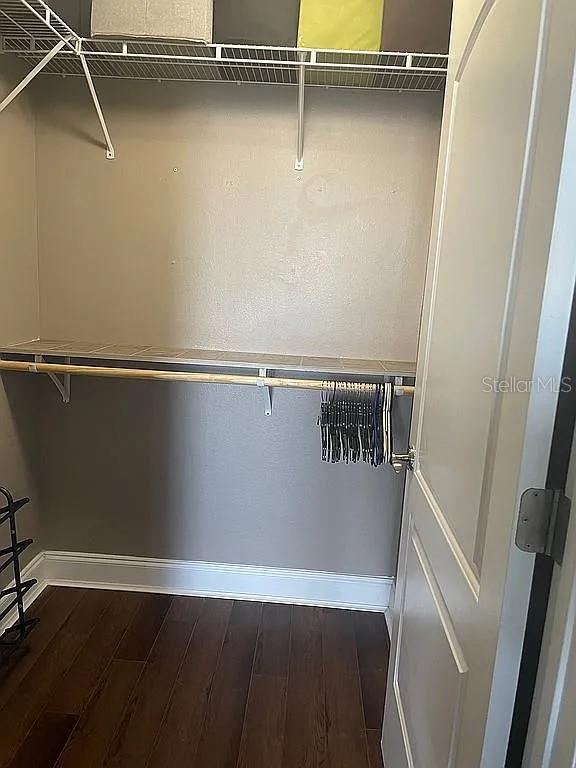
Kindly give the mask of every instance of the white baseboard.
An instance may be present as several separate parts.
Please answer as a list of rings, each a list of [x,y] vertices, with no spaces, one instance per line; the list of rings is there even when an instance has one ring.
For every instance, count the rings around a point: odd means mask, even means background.
[[[37,555],[22,571],[23,580],[36,578],[38,583],[26,594],[24,602],[26,608],[36,599],[46,586],[53,585],[191,595],[307,605],[387,612],[393,592],[394,579],[390,577],[355,576],[315,571],[226,564],[54,551],[45,551]],[[0,634],[16,620],[16,611],[12,611],[0,624]]]
[[[45,584],[216,597],[376,611],[382,612],[389,608],[394,579],[387,577],[356,576],[314,571],[227,564],[52,551],[45,551],[42,556],[42,574]]]
[[[23,601],[25,609],[29,607],[40,594],[47,585],[44,574],[44,553],[42,552],[34,557],[27,566],[22,569],[21,576],[23,581],[35,578],[38,582],[26,594]],[[0,622],[0,635],[7,629],[13,625],[18,616],[16,607]],[[10,598],[6,597],[6,602],[9,602]],[[14,586],[13,582],[7,586]]]

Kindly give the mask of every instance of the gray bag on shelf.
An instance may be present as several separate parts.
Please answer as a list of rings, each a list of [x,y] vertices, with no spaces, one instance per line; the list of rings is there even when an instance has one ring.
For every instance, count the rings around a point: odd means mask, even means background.
[[[300,0],[214,0],[214,42],[244,45],[266,45],[292,47],[297,45]]]
[[[382,39],[382,51],[408,51],[418,53],[448,53],[450,30],[450,22],[452,14],[452,0],[385,0]]]
[[[93,36],[128,37],[187,40],[212,43],[213,0],[92,0],[92,10],[91,31]]]

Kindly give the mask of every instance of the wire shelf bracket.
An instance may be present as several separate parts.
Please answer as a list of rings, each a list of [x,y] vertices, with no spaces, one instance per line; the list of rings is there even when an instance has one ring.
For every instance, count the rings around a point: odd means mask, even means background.
[[[106,144],[106,157],[111,160],[115,159],[115,152],[100,103],[94,83],[84,54],[79,54],[80,59],[87,83],[102,130]]]
[[[306,77],[305,54],[301,53],[299,56],[300,62],[298,73],[298,117],[297,140],[297,153],[295,167],[295,171],[302,171],[304,166],[303,160],[304,148],[304,120],[305,98],[305,81]],[[315,61],[315,52],[312,52],[312,56]]]
[[[66,53],[80,60],[81,68],[87,83],[102,130],[106,144],[106,158],[115,159],[115,152],[86,58],[82,51],[82,39],[56,15],[43,0],[0,0],[0,53],[11,52],[11,40],[21,54],[23,45],[33,56],[32,60],[45,53],[31,70],[0,103],[0,113],[9,106],[26,87],[43,71],[49,72],[57,63],[57,58],[65,48]]]
[[[71,400],[71,377],[69,373],[63,373],[61,380],[56,373],[48,372],[47,375],[57,389],[61,396],[64,404],[70,404]],[[34,364],[44,364],[44,359],[43,355],[34,355]],[[66,357],[66,364],[70,364],[70,358]]]
[[[14,101],[17,97],[28,85],[50,62],[61,50],[67,44],[67,40],[60,40],[40,61],[4,99],[0,103],[0,113]]]

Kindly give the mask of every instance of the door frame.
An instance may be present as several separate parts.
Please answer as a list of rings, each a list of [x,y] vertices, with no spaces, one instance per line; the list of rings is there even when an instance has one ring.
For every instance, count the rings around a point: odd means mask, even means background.
[[[529,172],[531,188],[527,210],[526,240],[533,240],[533,247],[543,247],[544,237],[549,237],[549,257],[533,377],[535,382],[553,379],[559,389],[563,374],[576,280],[576,261],[573,249],[576,236],[572,190],[568,180],[574,158],[576,95],[575,83],[576,25],[576,9],[572,0],[546,0],[550,14],[540,33],[547,42],[542,48],[544,59],[535,103],[536,111],[532,134],[535,147],[533,162]],[[481,768],[508,767],[507,754],[514,713],[536,558],[520,551],[511,540],[506,585]],[[533,487],[546,487],[553,453],[554,430],[560,393],[543,387],[532,391],[530,409],[524,444],[525,448],[519,484],[518,509],[522,490]],[[554,205],[554,215],[550,222],[551,232],[543,225],[538,210],[542,202]],[[558,145],[558,167],[551,169],[545,147]]]
[[[568,527],[565,556],[561,567],[552,560],[537,556],[533,579],[527,629],[506,766],[512,768],[528,767],[553,768],[567,765],[566,758],[574,728],[566,729],[560,706],[576,705],[576,690],[572,681],[570,690],[568,660],[576,661],[576,644],[574,640],[576,628],[576,517],[573,511]],[[576,418],[576,292],[573,301],[562,375],[571,379],[570,388],[560,394],[546,487],[563,491],[571,498],[574,510],[576,502],[576,445],[574,441]],[[557,248],[573,255],[576,238],[576,222],[574,218],[574,201],[576,197],[576,66],[575,62],[570,107],[559,190],[554,234]],[[575,756],[576,743],[572,741],[572,761]]]
[[[574,731],[573,713],[576,708],[576,516],[572,514],[569,526],[563,567],[555,573],[550,603],[544,633],[544,640],[528,733],[522,764],[523,768],[566,768],[576,763],[576,735]],[[576,443],[572,449],[570,474],[572,502],[576,502]]]

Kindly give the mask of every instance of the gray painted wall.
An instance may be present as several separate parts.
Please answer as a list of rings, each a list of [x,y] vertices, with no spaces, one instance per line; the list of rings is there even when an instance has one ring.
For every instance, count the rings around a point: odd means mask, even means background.
[[[316,424],[319,402],[318,393],[274,390],[272,417],[265,417],[261,392],[243,387],[74,379],[71,406],[58,403],[56,393],[46,386],[41,403],[43,447],[42,479],[44,523],[43,537],[47,548],[323,570],[355,574],[386,575],[394,574],[403,480],[387,468],[372,469],[363,465],[327,465],[320,461],[320,440]],[[410,404],[407,399],[399,416],[400,432],[406,432]]]
[[[114,163],[105,161],[96,120],[83,82],[42,79],[36,86],[42,336],[49,337],[291,353],[414,359],[436,163],[441,101],[436,96],[313,91],[308,100],[304,174],[294,173],[295,91],[281,88],[127,83],[98,83],[119,158]],[[322,465],[316,421],[319,395],[302,392],[274,392],[274,416],[265,418],[259,392],[242,388],[74,380],[71,406],[63,406],[48,382],[42,382],[41,397],[43,536],[47,548],[315,569],[372,575],[394,575],[402,484],[389,469]],[[408,401],[398,431],[406,433]]]
[[[295,89],[278,87],[196,84],[98,83],[119,159],[106,162],[99,141],[98,124],[84,82],[42,79],[38,84],[38,174],[42,335],[47,338],[77,338],[114,343],[162,345],[279,353],[415,360],[436,165],[441,103],[438,94],[352,93],[310,89],[306,121],[305,170],[301,175],[294,171],[296,127]]]
[[[0,272],[1,277],[0,326],[3,341],[14,342],[34,337],[39,329],[37,255],[34,120],[28,97],[24,95],[0,116]],[[16,377],[2,376],[0,380],[0,484],[6,486],[17,496],[29,495],[34,501],[18,514],[19,533],[22,538],[36,538],[36,546],[27,550],[24,556],[24,563],[35,554],[39,546],[38,497],[34,483],[33,468],[35,454],[36,404],[33,394],[33,384],[28,377]],[[5,57],[0,57],[0,100],[4,97],[18,81],[23,71],[19,65]],[[0,546],[4,546],[7,539],[6,525],[0,531]],[[10,569],[0,576],[0,584],[10,580]]]

